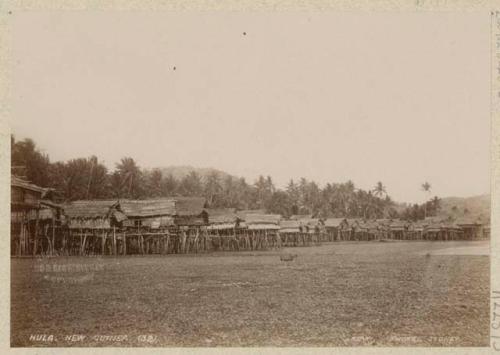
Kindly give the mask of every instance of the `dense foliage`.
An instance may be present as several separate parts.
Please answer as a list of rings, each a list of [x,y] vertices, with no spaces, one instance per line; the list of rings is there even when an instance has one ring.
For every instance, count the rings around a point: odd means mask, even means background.
[[[426,204],[410,206],[398,213],[382,182],[378,182],[371,191],[356,188],[352,181],[341,183],[329,183],[322,188],[315,182],[302,178],[298,181],[290,180],[285,190],[276,188],[270,176],[261,176],[251,185],[243,178],[238,178],[213,172],[203,177],[194,170],[179,180],[170,174],[165,177],[159,169],[151,170],[141,169],[131,157],[123,157],[113,171],[109,171],[95,156],[52,163],[47,155],[41,153],[31,139],[16,142],[13,136],[11,142],[12,146],[11,155],[13,173],[23,177],[40,186],[55,188],[61,200],[68,201],[84,199],[131,198],[139,199],[178,196],[205,196],[209,207],[233,207],[241,209],[263,209],[271,213],[277,213],[287,216],[295,214],[309,214],[325,217],[362,217],[367,218],[404,217],[410,219],[418,219],[437,213],[440,204],[437,197]]]

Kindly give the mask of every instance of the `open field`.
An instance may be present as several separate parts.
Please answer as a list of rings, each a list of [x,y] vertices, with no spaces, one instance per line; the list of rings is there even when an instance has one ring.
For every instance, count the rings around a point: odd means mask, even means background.
[[[277,251],[154,256],[87,258],[82,257],[43,259],[12,259],[11,282],[11,340],[13,346],[358,346],[364,345],[465,346],[489,346],[489,242],[339,242],[316,247],[291,248],[286,251],[299,255],[293,262],[282,262]],[[66,335],[86,335],[84,341],[70,341]],[[96,335],[127,335],[121,338],[95,338]]]

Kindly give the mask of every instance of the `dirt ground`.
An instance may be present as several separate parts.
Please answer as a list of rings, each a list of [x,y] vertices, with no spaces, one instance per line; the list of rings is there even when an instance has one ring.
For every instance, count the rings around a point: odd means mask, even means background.
[[[488,242],[339,242],[320,246],[273,251],[136,257],[11,259],[11,346],[322,346],[489,346],[489,271]],[[284,252],[296,253],[298,257],[292,262],[281,262],[279,255]]]

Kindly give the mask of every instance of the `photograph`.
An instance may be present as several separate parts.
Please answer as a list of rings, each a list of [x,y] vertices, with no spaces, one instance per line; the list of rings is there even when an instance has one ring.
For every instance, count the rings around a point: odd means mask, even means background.
[[[500,28],[500,15],[489,11],[181,11],[3,10],[10,40],[8,140],[10,192],[10,240],[5,237],[9,276],[10,348],[302,348],[402,347],[439,348],[500,348],[492,342],[491,294],[500,296],[490,282],[492,179],[492,81],[500,64],[500,45],[492,45]]]

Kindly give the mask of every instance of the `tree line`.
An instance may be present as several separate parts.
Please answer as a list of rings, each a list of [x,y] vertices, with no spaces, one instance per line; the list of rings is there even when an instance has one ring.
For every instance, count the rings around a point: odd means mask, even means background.
[[[60,201],[125,198],[136,199],[184,196],[202,196],[206,198],[208,207],[213,208],[261,209],[268,212],[288,216],[296,214],[308,214],[325,217],[372,218],[393,218],[420,219],[437,213],[439,209],[439,201],[437,197],[422,205],[409,206],[399,212],[382,182],[377,182],[372,190],[364,190],[356,187],[352,181],[341,183],[328,183],[321,188],[316,182],[302,178],[297,181],[291,179],[284,190],[277,188],[270,176],[261,176],[253,183],[248,183],[245,179],[221,174],[214,171],[203,177],[194,170],[179,180],[171,174],[165,175],[158,169],[149,170],[140,168],[132,157],[123,157],[112,172],[95,156],[73,159],[63,162],[51,162],[48,155],[41,152],[32,139],[17,141],[11,136],[11,164],[13,174],[20,176],[39,186],[54,188]]]

